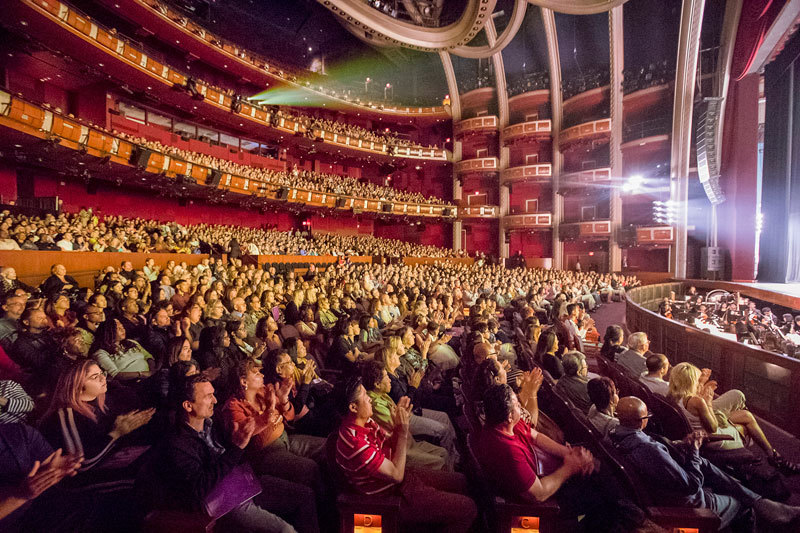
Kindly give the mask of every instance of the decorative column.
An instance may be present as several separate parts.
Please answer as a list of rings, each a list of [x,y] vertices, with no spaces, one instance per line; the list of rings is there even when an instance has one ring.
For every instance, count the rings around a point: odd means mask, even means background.
[[[499,174],[509,166],[509,149],[503,144],[502,133],[509,122],[508,98],[502,53],[498,51],[491,56],[495,73],[496,93],[498,108],[498,140],[499,146],[498,169],[499,204],[498,233],[498,250],[500,259],[509,258],[509,246],[506,241],[505,217],[509,214],[510,198],[509,187],[500,183]],[[489,47],[493,47],[498,39],[493,18],[489,17],[484,27]]]
[[[440,51],[439,54],[442,63],[446,78],[450,95],[450,106],[451,116],[453,124],[461,120],[461,113],[460,96],[458,90],[456,78],[450,55],[444,51]],[[450,134],[453,141],[452,159],[453,169],[453,201],[458,206],[462,200],[463,194],[460,179],[456,170],[456,163],[460,161],[462,157],[462,143],[456,140],[454,131]],[[454,250],[461,250],[465,244],[461,241],[462,231],[462,223],[460,219],[456,218],[453,223],[452,229],[453,233],[452,241]]]
[[[670,201],[675,214],[675,243],[671,248],[670,258],[671,262],[670,268],[676,279],[685,279],[687,271],[688,217],[688,187],[694,95],[700,36],[705,0],[683,0],[676,67],[671,143],[670,178]]]
[[[609,242],[609,272],[616,272],[621,271],[622,265],[621,250],[619,244],[619,234],[622,223],[622,199],[620,193],[620,186],[623,179],[623,165],[621,148],[622,140],[623,106],[623,90],[622,86],[624,65],[623,14],[623,8],[620,4],[609,12],[610,70],[610,139],[609,143],[610,161],[610,172],[612,179],[612,185],[609,198],[609,215],[611,232]]]
[[[563,160],[559,144],[560,135],[562,124],[562,102],[560,61],[554,12],[549,9],[542,8],[542,15],[547,41],[550,78],[550,102],[551,106],[553,146],[552,165],[553,202],[552,213],[552,268],[560,270],[563,266],[563,244],[559,237],[559,226],[562,222],[564,207],[563,196],[559,193],[560,183],[560,176],[563,164]]]

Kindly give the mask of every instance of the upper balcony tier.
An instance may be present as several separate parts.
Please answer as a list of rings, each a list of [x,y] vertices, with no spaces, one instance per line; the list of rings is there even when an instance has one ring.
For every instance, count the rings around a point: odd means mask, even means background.
[[[493,205],[481,205],[479,206],[460,206],[458,209],[458,219],[497,219],[499,216],[499,206]]]
[[[552,214],[547,212],[538,212],[536,213],[530,213],[514,215],[508,215],[502,218],[502,223],[505,228],[510,230],[519,229],[548,229],[552,227]]]
[[[583,123],[569,128],[562,131],[559,139],[560,143],[560,148],[563,149],[573,143],[580,141],[584,141],[602,138],[606,138],[610,136],[610,118],[602,118],[592,121]]]
[[[598,220],[594,221],[589,221],[570,223],[562,223],[560,226],[559,235],[562,240],[591,239],[602,239],[611,237],[611,224],[610,220]]]
[[[235,117],[234,123],[243,128],[245,122],[272,130],[272,134],[287,133],[304,135],[321,140],[330,147],[379,156],[448,161],[449,153],[443,149],[384,142],[353,137],[308,126],[309,118],[283,112],[275,113],[275,107],[265,108],[247,102],[238,95],[230,94],[203,81],[194,78],[154,59],[136,45],[107,29],[101,27],[73,8],[57,0],[20,0],[11,4],[20,10],[20,20],[26,31],[35,32],[48,44],[57,47],[73,44],[81,49],[84,59],[102,65],[114,60],[127,74],[126,81],[151,94],[157,94],[164,103],[180,102],[193,104],[229,123]],[[60,27],[64,32],[52,32],[54,26]],[[123,72],[117,69],[116,74]],[[168,89],[183,89],[178,91]]]
[[[636,227],[636,244],[645,246],[666,245],[674,243],[675,239],[674,228],[671,226],[649,226],[645,227]]]
[[[546,183],[552,181],[552,165],[549,163],[535,164],[513,167],[502,170],[500,177],[501,183],[506,184],[522,182],[541,183]]]
[[[98,177],[117,180],[120,185],[126,182],[135,186],[152,185],[170,191],[191,191],[206,198],[217,188],[223,198],[228,192],[249,196],[252,202],[284,201],[303,204],[309,207],[324,207],[379,213],[442,218],[455,216],[455,205],[427,204],[384,198],[365,198],[347,194],[296,186],[298,180],[288,173],[262,173],[254,167],[247,177],[152,149],[152,145],[139,144],[96,127],[0,90],[0,122],[2,149],[15,152],[28,148],[42,151],[42,140],[47,141],[47,146],[56,146],[71,150],[71,165],[77,164]],[[44,157],[39,156],[40,163],[58,165],[56,154],[51,151]]]
[[[231,73],[252,81],[268,85],[278,84],[305,91],[310,97],[369,114],[436,119],[448,118],[448,113],[444,106],[404,106],[349,94],[348,88],[330,86],[330,81],[315,73],[283,65],[273,58],[265,58],[208,30],[196,21],[188,19],[185,14],[158,0],[100,0],[117,13],[170,42],[180,45],[187,52]]]
[[[498,120],[497,116],[491,115],[487,115],[464,120],[454,124],[454,134],[457,139],[471,134],[488,133],[495,133],[498,129]]]
[[[541,140],[550,138],[552,131],[552,121],[548,119],[546,120],[539,120],[529,121],[508,126],[503,129],[503,142],[507,145],[517,141],[531,139]]]
[[[497,157],[486,157],[484,158],[480,158],[468,159],[460,161],[455,164],[456,173],[481,172],[497,172],[499,163]]]

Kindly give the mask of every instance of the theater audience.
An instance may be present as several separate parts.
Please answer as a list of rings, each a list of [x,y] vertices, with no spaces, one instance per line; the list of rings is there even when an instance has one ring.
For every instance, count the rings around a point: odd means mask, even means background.
[[[19,383],[11,380],[0,380],[0,424],[19,423],[24,423],[28,415],[34,408],[34,401],[25,391]]]
[[[542,333],[539,338],[536,351],[536,359],[549,374],[552,379],[558,380],[563,376],[564,372],[563,363],[560,355],[558,355],[559,345],[558,337],[554,331],[549,330]]]
[[[588,411],[587,418],[598,431],[606,438],[609,432],[619,424],[619,420],[615,416],[615,411],[619,398],[616,386],[610,378],[606,377],[592,378],[587,385],[588,394],[592,404]]]
[[[19,319],[25,309],[27,298],[17,295],[12,291],[5,293],[7,294],[1,307],[3,311],[3,316],[0,320],[0,345],[7,353],[16,339],[20,328]]]
[[[636,397],[625,397],[618,402],[617,409],[620,425],[609,432],[610,439],[637,471],[655,501],[667,506],[682,506],[709,509],[721,519],[720,532],[731,526],[738,531],[753,531],[751,510],[755,511],[757,518],[772,527],[795,525],[800,517],[800,508],[792,507],[763,498],[745,487],[738,481],[722,471],[700,455],[699,450],[708,437],[703,430],[692,431],[681,443],[673,443],[656,440],[644,432],[650,416],[646,404]]]

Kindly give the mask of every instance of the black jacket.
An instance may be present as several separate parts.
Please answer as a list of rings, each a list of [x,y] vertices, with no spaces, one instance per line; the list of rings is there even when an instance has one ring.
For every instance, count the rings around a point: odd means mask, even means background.
[[[208,494],[242,459],[243,452],[240,448],[233,446],[221,453],[211,448],[200,435],[186,423],[178,422],[168,434],[142,472],[137,484],[148,488],[151,505],[156,507],[190,511],[202,510],[202,501]]]
[[[75,290],[80,287],[77,281],[72,277],[66,274],[65,277],[66,283],[61,281],[57,276],[51,275],[41,284],[40,289],[45,296],[48,296],[62,291],[63,287],[67,284],[73,285],[70,290]]]

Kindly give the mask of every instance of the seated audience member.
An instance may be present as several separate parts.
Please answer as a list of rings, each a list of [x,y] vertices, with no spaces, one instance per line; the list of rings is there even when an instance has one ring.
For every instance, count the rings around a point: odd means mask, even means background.
[[[291,436],[286,432],[284,421],[291,422],[294,418],[294,408],[288,396],[288,388],[265,386],[261,366],[253,361],[249,360],[237,364],[236,375],[239,379],[239,386],[222,409],[221,414],[227,433],[232,434],[234,427],[244,424],[249,419],[255,420],[254,434],[245,450],[245,456],[259,474],[271,475],[286,481],[282,487],[287,497],[312,503],[306,511],[313,515],[316,522],[316,507],[313,503],[315,493],[322,494],[322,483],[319,468],[311,457],[323,449],[325,439],[309,436]]]
[[[81,315],[79,318],[77,330],[81,335],[87,346],[91,346],[94,342],[95,334],[99,325],[104,322],[106,318],[104,310],[96,305],[92,304],[88,304],[84,309]]]
[[[54,293],[48,297],[45,303],[44,309],[50,321],[50,328],[56,331],[60,331],[68,328],[72,328],[77,325],[77,319],[74,312],[70,310],[70,300],[64,293]]]
[[[647,355],[649,348],[649,340],[646,333],[642,332],[636,332],[631,335],[628,341],[628,349],[623,352],[617,357],[616,362],[622,367],[627,370],[631,376],[637,378],[647,371],[646,363]]]
[[[343,371],[347,374],[355,373],[356,369],[356,363],[360,360],[367,358],[367,354],[363,354],[357,346],[360,331],[357,318],[353,317],[344,319],[340,322],[341,328],[340,333],[335,339],[329,351],[327,360],[330,365]]]
[[[90,349],[91,355],[110,378],[125,381],[139,380],[150,377],[157,371],[156,362],[151,354],[144,349],[137,341],[127,338],[125,329],[120,321],[116,319],[108,319],[97,328],[94,341]]]
[[[53,294],[75,290],[79,288],[78,282],[72,277],[68,275],[65,266],[60,264],[56,264],[51,267],[51,275],[41,284],[40,289],[43,294],[48,297]]]
[[[230,394],[230,390],[233,383],[231,377],[238,361],[229,356],[230,337],[224,325],[221,324],[203,328],[200,335],[200,343],[197,358],[201,371],[210,373],[217,376],[212,379],[218,397],[227,400]]]
[[[615,416],[615,411],[619,398],[615,384],[609,377],[598,377],[590,380],[587,385],[587,391],[592,404],[587,415],[588,419],[592,424],[604,437],[608,436],[609,431],[619,425],[619,421]]]
[[[406,467],[409,431],[409,423],[412,407],[407,398],[397,404],[393,418],[393,435],[388,440],[386,434],[372,418],[372,403],[359,377],[348,379],[344,391],[343,419],[336,438],[335,460],[340,472],[354,490],[366,495],[399,493],[401,499],[399,516],[401,529],[410,531],[421,525],[436,525],[436,531],[458,533],[468,531],[477,515],[475,503],[468,497],[466,480],[461,474],[429,470],[411,470]]]
[[[668,393],[669,386],[669,382],[664,380],[664,378],[670,370],[670,366],[669,361],[664,354],[653,354],[646,359],[647,372],[641,375],[639,379],[651,392],[666,397]]]
[[[36,531],[79,531],[84,525],[75,512],[77,507],[86,512],[89,501],[77,501],[55,490],[48,490],[65,478],[75,475],[81,463],[82,457],[66,455],[61,448],[54,451],[37,430],[23,423],[0,424],[0,511],[0,530],[9,533]]]
[[[610,439],[636,470],[642,480],[649,484],[647,488],[656,502],[668,506],[682,506],[709,509],[721,519],[720,531],[726,531],[733,526],[736,531],[753,531],[750,509],[754,510],[758,518],[773,526],[795,524],[800,517],[800,508],[792,507],[763,498],[745,487],[738,481],[719,469],[698,453],[708,434],[702,431],[695,431],[689,434],[682,443],[671,443],[658,441],[643,432],[650,416],[645,403],[634,397],[625,397],[618,402],[617,409],[620,425],[609,433]]]
[[[20,328],[19,319],[25,310],[26,298],[22,296],[17,296],[12,292],[6,296],[2,305],[3,317],[0,321],[0,345],[6,352],[10,351],[11,347],[16,339]]]
[[[204,375],[194,375],[182,380],[176,388],[174,398],[177,403],[176,422],[137,481],[144,488],[140,492],[147,498],[149,506],[191,512],[201,511],[203,503],[216,486],[239,464],[255,430],[256,422],[252,418],[235,425],[230,436],[231,446],[226,448],[217,441],[212,432],[212,417],[216,400],[214,388]],[[257,496],[241,503],[220,519],[217,527],[223,530],[241,530],[269,533],[290,533],[296,530],[276,514],[292,516],[299,532],[316,532],[316,517],[304,512],[309,502],[286,499],[281,490],[284,481],[277,478],[265,477],[262,481],[263,491]]]
[[[308,352],[303,342],[297,337],[290,337],[285,340],[283,344],[283,348],[288,354],[294,366],[294,378],[296,383],[303,384],[311,386],[312,383],[318,383],[320,379],[316,371],[316,364],[314,360],[308,358]]]
[[[688,420],[693,430],[705,432],[710,435],[728,435],[734,440],[724,440],[708,443],[709,448],[724,450],[738,449],[744,446],[743,438],[749,437],[761,448],[773,464],[791,473],[800,473],[800,464],[794,463],[781,456],[772,446],[752,413],[746,409],[744,393],[733,388],[714,399],[717,383],[709,379],[712,372],[708,369],[701,370],[688,362],[682,362],[673,368],[670,375],[668,398],[676,403]]]
[[[393,413],[396,408],[396,404],[388,394],[392,386],[383,364],[379,361],[373,361],[363,363],[361,371],[362,381],[372,403],[373,413],[373,419],[386,432],[387,438],[391,438],[394,429],[393,418]],[[425,441],[418,441],[412,438],[408,446],[408,466],[412,467],[440,470],[445,469],[452,470],[452,463],[445,449]]]
[[[71,454],[85,456],[79,472],[91,471],[99,477],[104,470],[115,470],[129,466],[134,459],[143,452],[144,448],[138,448],[138,453],[127,454],[121,458],[114,456],[121,446],[120,440],[148,423],[154,414],[154,409],[136,410],[123,414],[115,409],[107,397],[107,383],[105,374],[95,361],[86,360],[74,364],[62,373],[53,391],[50,406],[41,421],[41,430],[49,442],[66,450]]]
[[[36,292],[36,289],[18,280],[16,270],[12,267],[2,267],[0,270],[0,292],[7,295],[16,294],[20,289],[24,294],[25,298]]]
[[[603,343],[601,350],[600,355],[611,361],[616,361],[618,356],[625,351],[625,347],[622,345],[624,341],[624,332],[621,326],[615,325],[608,326],[604,335]]]
[[[589,451],[581,447],[571,447],[557,443],[529,426],[521,417],[519,401],[509,385],[497,385],[486,391],[483,401],[486,423],[478,438],[476,453],[484,474],[497,494],[515,500],[542,502],[555,496],[564,518],[586,515],[583,519],[591,526],[591,531],[635,531],[643,519],[641,512],[622,500],[612,480],[594,472],[594,459]]]
[[[40,308],[31,307],[25,310],[20,318],[22,328],[8,355],[21,369],[27,376],[23,384],[28,392],[34,397],[48,389],[49,384],[54,383],[61,368],[54,368],[54,364],[60,351],[60,347],[54,336],[49,330],[49,321],[44,311]]]
[[[561,357],[558,353],[559,349],[559,342],[556,333],[550,330],[541,333],[537,346],[536,354],[536,358],[553,379],[558,380],[563,376],[564,370]]]
[[[588,394],[587,387],[588,381],[587,377],[588,371],[588,367],[585,356],[581,352],[571,351],[564,354],[562,358],[564,371],[564,375],[557,383],[554,390],[569,400],[578,408],[586,414],[593,403]]]
[[[145,349],[153,355],[157,361],[163,361],[167,353],[168,345],[175,336],[176,332],[179,332],[179,324],[173,325],[170,315],[166,306],[161,305],[151,308],[148,324],[143,328],[141,336],[141,342]],[[191,352],[191,342],[189,342],[189,348]],[[187,340],[186,337],[180,336]]]
[[[34,401],[25,391],[19,383],[9,380],[0,380],[0,424],[17,423],[24,423],[28,415],[34,408]]]
[[[119,313],[116,315],[126,332],[126,338],[140,340],[144,338],[147,332],[147,320],[140,312],[140,307],[136,300],[132,298],[123,298],[119,303]]]

